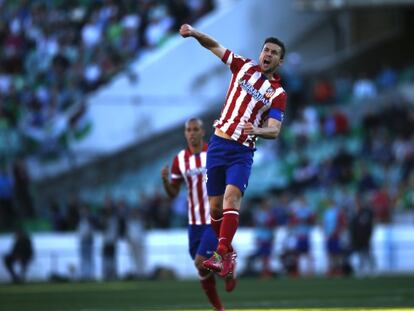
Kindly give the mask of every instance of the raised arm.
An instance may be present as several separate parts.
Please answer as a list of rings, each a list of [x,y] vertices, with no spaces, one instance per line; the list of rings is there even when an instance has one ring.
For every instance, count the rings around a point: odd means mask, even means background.
[[[202,46],[209,50],[214,54],[221,59],[222,59],[226,50],[226,48],[225,48],[218,43],[215,39],[204,33],[199,31],[188,24],[183,24],[180,28],[179,32],[181,36],[185,38],[190,37],[192,37],[196,39],[200,44]]]

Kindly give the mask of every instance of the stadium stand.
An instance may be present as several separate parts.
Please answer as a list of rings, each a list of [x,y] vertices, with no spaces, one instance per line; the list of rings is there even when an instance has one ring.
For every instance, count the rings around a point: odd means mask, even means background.
[[[51,157],[70,156],[71,142],[85,138],[93,125],[88,117],[87,97],[99,90],[108,90],[119,75],[127,73],[132,60],[148,59],[150,51],[166,43],[168,35],[186,18],[178,15],[187,10],[166,7],[164,1],[151,1],[150,7],[136,7],[141,1],[121,4],[115,1],[98,2],[85,0],[72,2],[38,2],[17,4],[11,1],[0,1],[0,114],[0,197],[2,204],[0,230],[10,232],[18,220],[25,219],[25,226],[32,231],[73,232],[78,222],[80,205],[87,204],[99,219],[106,199],[125,202],[129,207],[143,210],[146,229],[169,229],[185,225],[179,203],[168,200],[156,190],[160,187],[159,170],[182,144],[182,125],[176,125],[112,154],[101,155],[84,167],[78,167],[53,176],[33,181],[25,164],[25,157],[37,157],[45,161]],[[368,40],[373,33],[351,34],[326,48],[332,53],[313,62],[308,61],[319,51],[315,47],[327,37],[323,25],[329,25],[329,13],[291,42],[292,51],[287,56],[282,74],[289,97],[287,117],[281,137],[275,142],[260,140],[250,183],[246,196],[248,200],[240,218],[242,226],[252,227],[251,209],[263,198],[269,198],[279,223],[285,225],[284,217],[288,214],[297,196],[302,195],[316,215],[316,225],[321,226],[324,213],[330,205],[337,205],[351,219],[357,200],[373,209],[376,224],[412,222],[414,213],[414,136],[414,68],[411,59],[413,48],[409,43],[413,9],[394,7],[386,23],[392,31],[378,31],[377,41]],[[361,12],[355,11],[351,19],[356,23],[345,26],[348,32],[354,25],[363,25]],[[194,21],[212,10],[211,2],[200,11],[192,12]],[[213,108],[201,117],[209,124],[217,113]],[[299,40],[314,31],[314,37],[309,36],[308,46]],[[386,12],[380,11],[370,21],[381,18]],[[161,29],[151,29],[152,24],[162,23]],[[394,13],[401,20],[396,27]],[[211,70],[198,80],[202,83]],[[12,194],[19,190],[18,201]],[[170,212],[169,207],[174,204],[178,207]],[[213,105],[218,111],[220,102]],[[12,180],[21,180],[18,186]]]

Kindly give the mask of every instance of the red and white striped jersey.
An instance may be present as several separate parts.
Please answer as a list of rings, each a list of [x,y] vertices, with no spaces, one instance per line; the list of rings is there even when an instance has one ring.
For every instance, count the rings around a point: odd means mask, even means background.
[[[280,77],[275,74],[274,79],[270,80],[261,72],[261,67],[249,59],[244,58],[235,54],[227,49],[224,55],[222,61],[229,66],[232,72],[232,76],[220,118],[214,122],[214,126],[229,135],[233,139],[249,147],[254,148],[256,137],[251,135],[247,135],[242,132],[243,125],[247,122],[251,122],[255,126],[262,126],[267,119],[270,108],[276,108],[284,111],[286,106],[286,101],[287,95],[280,83]]]
[[[180,151],[174,158],[171,170],[172,183],[179,183],[184,179],[187,185],[188,214],[189,224],[201,225],[204,224],[210,224],[210,211],[207,193],[206,182],[205,183],[206,172],[207,144],[204,144],[203,149],[201,153],[193,154],[189,148]]]

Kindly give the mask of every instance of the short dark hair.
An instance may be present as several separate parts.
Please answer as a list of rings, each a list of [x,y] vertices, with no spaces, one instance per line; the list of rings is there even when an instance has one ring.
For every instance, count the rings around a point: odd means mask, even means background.
[[[185,122],[185,127],[187,127],[190,122],[196,122],[201,126],[199,127],[203,128],[203,122],[200,118],[194,117],[193,117],[189,119]]]
[[[273,37],[269,37],[267,38],[266,38],[263,44],[263,46],[267,43],[272,43],[277,45],[281,47],[282,52],[281,55],[281,59],[283,59],[285,55],[285,46],[283,42],[277,38]]]

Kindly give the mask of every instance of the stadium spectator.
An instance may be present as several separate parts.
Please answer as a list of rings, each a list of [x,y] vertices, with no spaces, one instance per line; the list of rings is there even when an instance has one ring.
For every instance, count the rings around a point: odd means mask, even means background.
[[[315,223],[315,215],[311,207],[310,207],[303,194],[301,194],[291,203],[290,218],[290,224],[291,230],[293,230],[296,242],[296,253],[298,257],[299,263],[303,258],[304,264],[304,269],[299,272],[305,275],[312,275],[314,272],[314,265],[313,258],[311,252],[311,238],[310,236],[312,228]]]
[[[0,229],[4,230],[8,230],[12,229],[15,219],[15,209],[13,201],[13,193],[14,189],[13,182],[11,175],[7,169],[7,167],[1,163],[0,164],[0,223]]]
[[[376,222],[384,224],[388,224],[391,223],[392,217],[392,201],[390,196],[389,191],[383,184],[382,186],[375,190],[371,193],[371,202],[375,219]]]
[[[359,78],[354,81],[352,93],[355,100],[363,100],[370,99],[374,98],[378,94],[376,85],[375,84],[371,78],[369,78],[367,74],[361,73],[363,74],[360,74]]]
[[[57,199],[53,198],[48,204],[48,218],[51,225],[52,230],[55,232],[60,232],[67,231],[67,221],[65,216]]]
[[[24,218],[33,218],[35,214],[30,186],[31,184],[30,177],[28,173],[26,163],[23,157],[17,157],[13,162],[13,169],[14,191],[14,196],[18,213]]]
[[[96,222],[89,208],[85,203],[80,206],[79,221],[77,229],[78,234],[79,238],[80,262],[80,279],[85,281],[94,279],[94,253],[93,249],[94,243],[94,233]]]
[[[310,162],[308,158],[303,158],[298,161],[298,165],[294,169],[292,173],[292,177],[291,188],[294,191],[302,191],[306,187],[310,187],[316,184],[318,179],[317,173],[318,173],[316,164]]]
[[[126,220],[126,239],[131,255],[133,265],[132,278],[143,278],[145,275],[145,236],[146,236],[144,219],[142,210],[137,207],[131,209],[128,214],[128,218]]]
[[[294,277],[299,277],[299,257],[297,251],[297,242],[296,235],[293,229],[288,224],[286,234],[283,240],[280,254],[279,258],[281,265],[281,271],[289,276]]]
[[[105,280],[114,280],[118,277],[117,274],[117,250],[119,227],[118,219],[116,214],[115,207],[112,202],[112,200],[108,195],[105,199],[100,222],[102,223],[100,225],[103,232],[102,259],[103,276]]]
[[[388,90],[396,86],[397,80],[397,74],[395,70],[390,66],[386,64],[383,64],[381,69],[377,75],[375,79],[379,89],[384,90]]]
[[[34,253],[32,242],[27,232],[21,228],[17,228],[15,232],[13,245],[9,253],[4,256],[3,260],[7,270],[11,277],[13,282],[24,282],[26,277],[27,270],[30,262],[33,259]],[[16,269],[16,264],[20,265],[20,269]]]
[[[115,205],[115,211],[118,223],[117,228],[118,226],[118,236],[121,240],[122,239],[126,238],[127,232],[127,223],[129,215],[129,207],[128,207],[125,199],[121,198],[116,201]]]
[[[343,275],[344,251],[343,242],[342,238],[346,229],[346,216],[342,209],[331,199],[328,199],[326,208],[323,213],[322,225],[325,237],[326,244],[326,248],[328,259],[328,265],[327,274],[330,276],[339,276]]]
[[[75,231],[78,226],[80,216],[79,214],[81,209],[81,205],[82,205],[79,199],[77,194],[73,193],[69,196],[69,197],[66,203],[65,208],[66,208],[65,213],[66,230],[71,231]]]
[[[357,197],[355,204],[355,210],[350,222],[350,229],[352,250],[357,256],[358,263],[354,270],[359,276],[369,275],[373,272],[374,266],[374,259],[372,253],[371,242],[374,224],[374,214],[371,208],[367,204],[367,202],[362,202],[363,199]]]
[[[161,176],[166,193],[173,198],[177,197],[182,183],[185,182],[187,186],[188,199],[189,247],[190,254],[198,271],[202,287],[210,302],[216,310],[225,310],[217,292],[215,277],[214,273],[208,270],[203,266],[203,262],[213,253],[217,246],[217,238],[211,227],[209,218],[210,210],[205,182],[206,174],[206,155],[207,145],[203,139],[205,132],[202,121],[196,118],[191,118],[185,124],[185,136],[187,143],[187,148],[180,151],[174,158],[171,169],[171,181],[169,166],[164,166],[161,171]],[[225,278],[226,290],[230,292],[234,289],[236,282],[233,275]]]
[[[219,120],[214,123],[215,131],[210,140],[207,155],[207,168],[208,172],[207,187],[211,209],[211,220],[213,228],[219,238],[219,242],[216,252],[209,259],[204,262],[204,266],[224,276],[233,273],[236,256],[231,244],[238,227],[240,208],[243,194],[247,187],[252,164],[256,138],[261,137],[271,139],[275,139],[280,133],[286,102],[286,94],[281,85],[280,77],[276,73],[277,67],[283,63],[285,48],[281,41],[273,37],[265,40],[260,54],[258,66],[250,60],[237,55],[220,45],[216,40],[185,23],[180,29],[180,33],[184,38],[189,37],[195,38],[199,44],[209,50],[231,68],[233,78],[242,77],[237,83],[232,83],[228,92],[234,95],[227,97]],[[235,103],[246,99],[246,106]],[[231,109],[231,114],[227,113]]]
[[[318,114],[316,108],[313,106],[308,106],[299,110],[299,116],[293,120],[290,127],[297,139],[301,142],[307,142],[311,139],[316,136],[320,133],[320,128]]]
[[[255,250],[247,257],[246,262],[245,273],[249,273],[255,271],[254,267],[257,259],[261,260],[259,275],[263,278],[267,278],[273,275],[270,262],[273,250],[275,235],[274,231],[277,223],[277,220],[271,208],[271,202],[269,199],[263,198],[256,209],[253,213],[253,225],[255,244]]]
[[[184,17],[181,10],[168,10],[164,0],[119,2],[114,1],[50,2],[25,1],[17,3],[8,1],[1,4],[0,21],[0,103],[6,103],[11,129],[23,138],[21,148],[37,155],[41,159],[60,156],[67,151],[68,144],[79,137],[71,135],[71,129],[67,125],[72,118],[73,108],[80,104],[87,94],[105,83],[131,59],[142,56],[151,45],[143,38],[152,26],[153,19],[162,17],[162,27],[156,29],[157,44],[166,39],[178,29],[177,22],[188,17],[194,21],[214,9],[213,0],[191,1],[188,6]],[[164,20],[171,21],[165,24]]]
[[[335,97],[335,91],[334,86],[330,78],[326,77],[320,77],[320,78],[316,80],[315,84],[314,84],[312,92],[313,92],[313,100],[318,104],[331,104]]]

